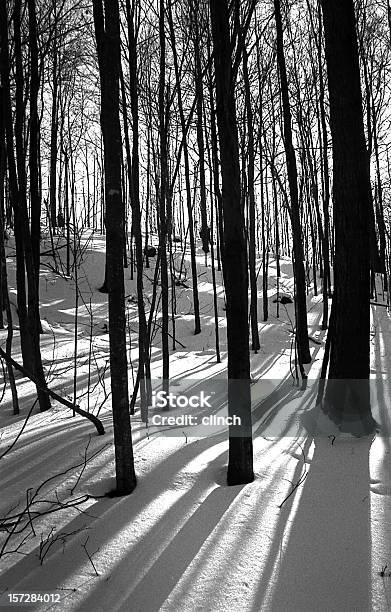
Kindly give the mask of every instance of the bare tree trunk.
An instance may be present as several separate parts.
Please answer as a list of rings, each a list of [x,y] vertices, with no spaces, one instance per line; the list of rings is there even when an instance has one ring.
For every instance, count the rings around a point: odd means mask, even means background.
[[[124,228],[124,204],[121,192],[121,160],[122,148],[119,112],[120,33],[120,25],[118,0],[104,0],[104,14],[102,0],[93,0],[95,32],[97,45],[101,90],[101,126],[103,135],[105,180],[107,273],[108,289],[110,357],[112,400],[116,465],[117,496],[131,493],[136,486],[129,409],[126,339],[125,297],[123,264]]]
[[[325,409],[340,427],[356,432],[373,431],[374,425],[370,410],[369,384],[370,362],[370,298],[369,177],[364,129],[358,51],[353,0],[322,0],[330,106],[330,123],[333,147],[334,216],[335,232],[334,289],[328,338],[330,357]],[[327,367],[326,357],[322,369]]]
[[[145,366],[149,360],[149,354],[147,336],[147,328],[144,301],[143,276],[143,254],[141,220],[140,191],[139,133],[138,81],[137,68],[137,42],[134,25],[135,13],[135,3],[130,8],[130,1],[126,0],[126,8],[128,27],[129,61],[130,94],[131,102],[133,146],[131,159],[129,154],[128,164],[131,168],[130,181],[130,188],[132,212],[132,225],[135,241],[137,272],[137,294],[139,325],[139,358],[141,415],[145,423],[148,419],[148,403],[151,395],[150,384],[146,378],[146,373],[150,368]],[[126,114],[126,108],[123,113]]]
[[[29,94],[30,106],[30,132],[29,155],[30,187],[31,231],[31,238],[33,261],[36,275],[37,297],[39,294],[40,243],[41,202],[39,184],[39,156],[40,158],[39,143],[38,100],[39,90],[38,55],[37,27],[36,12],[36,4],[35,0],[28,0],[29,34],[30,64],[30,90]]]
[[[0,88],[0,220],[1,224],[0,231],[0,249],[4,250],[5,234],[4,222],[5,212],[5,200],[4,193],[6,173],[6,150],[5,127],[4,119],[3,88]],[[6,289],[5,283],[6,275],[6,265],[5,256],[0,261],[0,329],[4,329],[4,323],[3,312],[5,308],[6,299],[5,295]]]
[[[18,309],[23,359],[28,365],[28,369],[33,373],[37,381],[36,387],[41,412],[50,408],[50,399],[46,389],[46,383],[41,358],[39,334],[40,330],[39,315],[39,302],[36,278],[37,274],[33,257],[33,251],[27,209],[25,155],[23,135],[24,116],[23,93],[23,68],[21,50],[21,32],[20,27],[21,7],[20,0],[15,3],[14,19],[15,53],[17,81],[16,91],[15,136],[18,173],[17,175],[13,146],[13,133],[9,75],[9,63],[7,19],[3,25],[3,14],[0,13],[2,48],[2,78],[5,84],[4,92],[5,98],[5,119],[9,175],[15,222],[15,237],[17,258],[17,275]],[[27,273],[28,295],[28,310],[26,306],[25,269]],[[37,171],[34,178],[34,167],[33,169],[33,191],[37,183]],[[37,128],[34,135],[34,119],[33,121],[33,142],[37,135]]]
[[[187,132],[185,117],[183,107],[179,70],[178,62],[175,39],[175,34],[172,16],[171,4],[169,2],[168,11],[168,17],[176,80],[179,113],[182,131],[183,141],[183,152],[187,210],[188,217],[189,237],[192,277],[193,302],[194,310],[194,335],[198,335],[201,331],[197,271],[193,216],[191,192],[189,156],[187,138],[186,132]]]
[[[238,133],[235,103],[235,82],[233,72],[231,53],[231,40],[229,26],[229,13],[227,0],[210,0],[216,87],[216,107],[221,159],[223,222],[224,243],[223,256],[223,270],[227,303],[226,309],[227,321],[228,367],[228,408],[230,417],[240,413],[241,425],[231,425],[229,429],[229,459],[227,481],[229,485],[242,484],[253,480],[252,424],[251,413],[249,338],[248,309],[248,276],[247,253],[244,223],[244,212],[241,205]]]
[[[10,62],[8,45],[7,12],[5,3],[0,3],[0,23],[2,44],[1,49],[1,67],[4,98],[4,115],[7,149],[9,187],[11,203],[14,215],[14,225],[16,256],[17,303],[23,364],[31,369],[33,359],[32,352],[32,341],[28,327],[27,316],[26,287],[24,251],[24,237],[22,208],[27,205],[23,201],[23,189],[25,201],[25,183],[22,178],[25,174],[23,147],[23,126],[21,125],[23,109],[23,74],[21,74],[21,63],[18,59],[16,66],[16,84],[15,101],[16,105],[15,120],[15,148],[14,144],[14,133],[12,115],[10,80]],[[17,59],[21,52],[20,33],[20,4],[15,4],[14,13],[15,55]],[[21,157],[23,162],[21,169],[22,176],[18,179],[15,155],[15,149],[17,158]]]
[[[245,101],[247,122],[248,142],[248,193],[249,215],[249,268],[251,299],[250,306],[251,335],[252,339],[252,350],[257,353],[260,348],[259,334],[258,329],[258,298],[257,285],[256,262],[256,207],[254,183],[255,181],[255,162],[254,139],[253,133],[254,129],[250,84],[248,70],[248,61],[247,50],[243,51],[243,72],[245,92]]]
[[[46,386],[40,348],[40,339],[41,327],[39,309],[39,284],[40,262],[40,240],[41,204],[39,169],[40,149],[39,140],[38,98],[39,92],[38,53],[36,7],[35,0],[28,0],[29,35],[30,51],[30,132],[29,155],[30,185],[31,229],[31,240],[28,235],[25,240],[26,258],[26,268],[28,275],[28,318],[33,342],[34,358],[34,367],[33,371],[39,383],[37,388],[41,412],[51,407],[49,395],[42,391]]]
[[[4,185],[6,173],[6,146],[4,112],[4,103],[3,88],[0,88],[0,304],[2,329],[4,327],[3,316],[3,310],[6,310],[7,326],[6,350],[7,356],[11,356],[13,333],[13,325],[8,290],[6,261],[5,244],[5,229],[4,220],[5,216],[4,195]],[[13,404],[13,414],[19,414],[19,409],[18,398],[13,368],[11,364],[7,362],[8,377],[11,389]]]
[[[51,128],[50,139],[50,184],[49,199],[50,203],[49,207],[50,213],[50,222],[53,229],[57,227],[57,144],[58,122],[58,76],[57,72],[58,60],[58,56],[56,35],[55,31],[53,45],[53,64],[52,73],[53,77],[52,92]]]
[[[167,217],[168,185],[167,119],[165,102],[166,94],[166,52],[165,29],[165,17],[164,0],[160,0],[159,5],[159,24],[160,58],[159,95],[158,94],[159,117],[160,164],[159,221],[159,242],[161,274],[161,288],[162,322],[161,332],[162,338],[163,382],[163,390],[168,392],[169,388],[169,334],[168,330],[169,324],[169,298],[168,275],[167,248],[168,221]]]
[[[322,158],[324,177],[323,202],[324,232],[323,259],[323,310],[322,329],[327,329],[329,315],[328,302],[331,286],[330,261],[330,243],[329,239],[330,225],[329,211],[330,201],[330,179],[328,153],[328,136],[326,122],[324,82],[323,78],[321,44],[321,16],[319,7],[319,14],[318,19],[319,23],[318,58],[319,82],[320,94],[319,99],[320,115],[322,131]]]
[[[201,53],[200,48],[201,44],[200,31],[199,16],[198,12],[201,10],[202,4],[191,2],[191,15],[193,34],[195,69],[194,77],[195,81],[196,109],[197,121],[196,123],[199,165],[200,191],[200,201],[201,223],[200,235],[202,242],[202,248],[206,256],[209,251],[209,229],[207,221],[206,191],[205,168],[205,148],[203,132],[203,89],[201,59]]]
[[[311,357],[309,349],[306,302],[306,292],[304,262],[304,255],[300,217],[300,208],[298,192],[296,157],[293,145],[290,104],[283,41],[283,33],[280,0],[274,0],[277,38],[277,58],[280,77],[284,127],[284,142],[291,203],[290,204],[290,212],[292,228],[293,248],[293,262],[295,283],[296,336],[297,340],[298,358],[300,365],[311,362]]]

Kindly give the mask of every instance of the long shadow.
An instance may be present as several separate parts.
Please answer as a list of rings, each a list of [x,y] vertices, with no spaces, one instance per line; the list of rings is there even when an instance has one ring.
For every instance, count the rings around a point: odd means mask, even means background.
[[[144,538],[121,560],[120,565],[115,571],[116,575],[114,579],[121,595],[117,605],[119,609],[128,610],[130,604],[133,611],[140,611],[157,612],[214,529],[241,491],[242,487],[220,487],[213,489],[185,522],[180,530],[172,538],[171,534],[176,531],[176,527],[181,518],[185,514],[191,500],[196,501],[198,496],[191,490],[177,501]],[[148,558],[153,547],[152,545],[157,536],[156,546],[162,538],[162,529],[165,534],[169,534],[170,541],[149,569],[145,572],[141,572],[142,577],[134,587],[134,574],[141,571],[143,561],[148,565]],[[92,609],[93,602],[99,599],[99,592],[94,591],[91,596],[91,604],[88,599],[83,602],[83,610]],[[98,588],[103,598],[107,590],[102,583]],[[215,460],[212,464],[217,465]]]
[[[49,438],[44,444],[40,443],[39,447],[33,452],[28,452],[29,459],[27,467],[24,453],[19,453],[17,457],[13,457],[11,453],[4,465],[9,475],[1,481],[3,487],[16,484],[23,490],[27,489],[31,482],[31,476],[35,473],[42,475],[42,479],[53,471],[53,465],[60,466],[59,470],[63,471],[74,464],[80,462],[80,456],[75,458],[72,453],[81,452],[88,442],[86,436],[81,432],[69,442],[70,431],[66,436],[64,435],[60,444],[57,437],[55,446],[53,447],[53,438]],[[27,487],[22,486],[25,479]]]
[[[391,472],[389,458],[391,451],[391,417],[390,412],[391,390],[391,374],[389,340],[391,333],[391,321],[387,312],[384,308],[372,307],[373,322],[377,331],[377,337],[383,337],[383,348],[378,340],[374,340],[374,372],[381,374],[371,381],[371,397],[374,410],[374,416],[380,426],[381,437],[377,442],[377,446],[374,450],[373,475],[371,480],[372,498],[372,512],[374,517],[388,516],[390,512],[391,500],[390,496],[391,486]],[[373,561],[379,570],[387,563],[391,544],[391,535],[388,525],[388,521],[379,521],[375,519],[372,537]],[[373,582],[373,601],[382,602],[378,605],[390,609],[391,593],[391,587],[389,579]]]
[[[117,504],[113,507],[107,508],[107,502],[99,502],[91,511],[96,510],[99,515],[100,511],[113,513],[114,518],[118,518],[121,520],[113,522],[110,527],[107,540],[110,540],[110,536],[115,537],[116,532],[124,525],[132,520],[132,516],[136,516],[155,495],[158,495],[160,490],[164,491],[169,481],[169,477],[177,473],[181,465],[189,461],[189,455],[195,457],[199,453],[220,441],[226,440],[226,431],[220,435],[213,436],[213,440],[209,439],[205,440],[193,445],[188,445],[193,447],[191,452],[182,449],[174,454],[173,461],[167,460],[162,462],[154,471],[152,482],[148,478],[148,486],[151,487],[150,491],[144,493],[142,497],[142,508],[137,503],[130,513],[129,511],[129,505],[123,504],[122,509],[117,515],[114,508],[118,508]],[[205,517],[201,507],[187,522],[183,528],[185,535],[188,531],[192,536],[196,530],[197,522]],[[176,554],[179,549],[179,542],[176,535],[167,551],[167,557],[165,551],[163,554],[163,560],[168,563],[169,555]],[[193,555],[195,554],[208,535],[208,528],[206,526],[201,528],[200,537],[195,536],[196,541]],[[174,560],[174,573],[178,580],[180,570],[182,570],[183,564],[181,560]],[[152,577],[156,576],[166,565],[159,563],[151,569],[152,573]],[[175,510],[177,513],[176,518],[185,513],[187,509],[183,507],[183,498],[181,498],[182,508],[178,503]],[[66,527],[70,531],[82,522],[82,519],[76,519]],[[219,520],[218,512],[209,525],[212,531]],[[67,565],[64,569],[64,573],[62,577],[70,574],[75,568]],[[257,417],[261,417],[264,410],[270,408],[268,406],[257,409]],[[213,509],[213,504],[210,503],[207,497],[205,509],[210,513],[210,505]],[[162,597],[169,587],[169,585],[163,587]],[[224,512],[225,497],[221,505],[221,511]],[[286,400],[284,394],[279,398],[281,403]],[[229,489],[229,494],[234,493],[235,489]],[[215,501],[211,493],[211,502]],[[140,589],[140,598],[144,597]],[[185,561],[189,559],[185,554]],[[201,380],[199,384],[205,384]],[[50,557],[47,562],[50,563],[51,559]],[[192,500],[195,493],[193,491]],[[261,429],[257,433],[261,433]],[[197,519],[193,518],[197,515]]]
[[[184,598],[186,607],[193,602],[187,591],[193,592],[195,597],[194,609],[214,609],[214,602],[220,604],[224,582],[228,580],[227,572],[233,571],[237,564],[241,567],[244,562],[244,552],[256,548],[253,541],[255,525],[260,521],[267,521],[270,517],[264,509],[266,498],[260,482],[247,490],[246,497],[259,494],[259,503],[252,502],[250,515],[247,510],[245,521],[241,516],[239,508],[237,516],[231,506],[230,513],[224,516],[224,524],[220,523],[214,531],[213,538],[197,557],[197,562],[191,566],[185,577],[180,579],[178,589],[174,589],[173,600],[170,593],[169,602],[165,604],[164,609],[171,609],[180,610]],[[214,576],[205,585],[204,599],[197,585],[200,576],[212,570]],[[267,447],[261,454],[257,453],[257,461],[265,466],[269,463]],[[229,530],[229,539],[231,543],[229,548],[220,542],[227,540],[225,532]],[[133,593],[130,592],[128,602],[133,602]],[[282,466],[275,474],[278,481]],[[243,609],[247,609],[247,602],[243,600]],[[291,449],[297,445],[292,438]],[[223,555],[219,549],[220,545],[225,549]],[[260,432],[263,424],[259,423]],[[247,562],[251,565],[251,561],[247,558]],[[238,573],[244,570],[238,568]],[[126,610],[124,606],[119,609]],[[139,607],[140,610],[148,608]],[[259,542],[260,548],[263,542]],[[158,602],[161,599],[159,593]],[[282,401],[282,393],[280,397]]]
[[[114,520],[106,520],[105,541],[110,541],[128,523],[142,512],[144,508],[168,488],[172,479],[186,464],[194,459],[201,453],[215,444],[224,440],[227,437],[223,434],[212,439],[205,439],[182,446],[159,463],[148,475],[148,491],[142,480],[131,497],[133,504],[128,504],[126,498],[112,501],[105,500],[99,501],[87,510],[97,519],[88,517],[84,515],[78,516],[66,525],[66,531],[71,532],[86,526],[90,527],[106,513],[113,513]],[[16,576],[29,576],[34,580],[35,572],[41,573],[37,567],[33,552],[26,557],[17,562],[12,568],[1,576],[0,587],[5,588],[9,583],[13,584]],[[63,565],[61,573],[61,581],[65,580],[67,575],[72,574],[75,570],[74,563],[67,566]],[[53,550],[53,554],[48,554],[48,563],[53,561],[54,556],[62,552]],[[53,582],[53,575],[48,581]]]
[[[181,447],[166,459],[162,461],[150,472],[144,483],[148,483],[148,490],[145,489],[142,479],[132,498],[134,505],[123,506],[124,500],[114,502],[102,501],[89,508],[89,513],[101,518],[107,513],[112,514],[111,520],[106,520],[105,524],[109,523],[109,528],[105,534],[105,542],[110,541],[126,524],[139,515],[150,502],[170,487],[171,480],[187,463],[209,448],[227,439],[226,431],[190,444]],[[41,580],[40,571],[34,567],[34,558],[32,552],[28,557],[22,560],[2,576],[1,584],[6,586],[8,581],[14,581],[14,577],[24,575],[29,576],[28,580],[32,579]],[[66,531],[71,532],[85,526],[92,526],[95,520],[85,516],[79,516],[66,525]],[[62,583],[66,579],[67,575],[71,575],[75,569],[74,565],[62,562],[60,557]],[[179,506],[183,515],[186,513],[187,502],[182,497]],[[193,504],[199,496],[200,492],[194,489],[190,495]],[[48,557],[48,563],[54,562],[55,550]],[[175,521],[179,520],[180,513],[177,512]],[[258,408],[258,416],[260,418],[262,409]],[[76,541],[72,546],[80,546]],[[221,462],[221,458],[214,461]]]
[[[159,585],[157,607],[162,603],[175,585],[187,564],[201,547],[237,494],[240,488],[227,488],[211,493],[194,513],[194,505],[205,490],[204,475],[199,486],[194,486],[176,501],[171,506],[146,535],[149,542],[160,544],[162,531],[166,538],[176,531],[176,525],[183,523],[183,519],[190,514],[181,530],[167,546],[142,580],[129,595],[129,602],[140,601],[140,608],[132,606],[131,610],[155,610],[156,590],[147,586],[157,580]],[[172,480],[187,463],[212,446],[226,440],[226,432],[182,447],[160,463],[149,473],[144,484],[142,480],[131,499],[132,505],[125,500],[107,501],[97,502],[88,512],[101,518],[105,517],[105,534],[99,534],[99,518],[94,531],[93,541],[97,535],[98,543],[104,545],[114,539],[121,530],[142,514],[147,505],[172,486]],[[1,585],[13,584],[16,576],[26,576],[18,585],[40,584],[40,588],[57,586],[53,583],[55,575],[61,576],[61,584],[65,584],[73,576],[77,577],[80,562],[76,561],[80,547],[80,537],[75,537],[67,546],[68,551],[65,557],[58,550],[49,555],[47,561],[53,573],[40,570],[32,553],[3,576],[1,580]],[[256,407],[257,427],[257,434],[261,436],[265,426],[261,416],[269,414],[269,409],[285,403],[292,395],[292,385],[280,384],[281,388],[269,401]],[[127,580],[126,563],[132,568],[133,562],[140,568],[140,555],[147,555],[151,548],[144,549],[145,541],[136,544],[139,556],[131,554],[132,564],[127,556],[119,562],[118,566],[121,591],[126,589]],[[63,530],[70,532],[85,525],[92,527],[95,521],[85,516],[81,516],[68,523]],[[184,551],[183,537],[189,545],[190,552]],[[79,609],[90,610],[88,602]],[[220,464],[222,460],[220,455],[213,463]],[[117,564],[115,564],[113,578],[117,576]],[[60,572],[54,571],[57,566],[62,568]],[[145,603],[153,607],[144,607]]]
[[[274,574],[272,602],[267,605],[269,610],[281,612],[285,611],[300,612],[353,610],[358,612],[371,609],[370,594],[370,555],[371,551],[369,477],[369,455],[372,439],[367,438],[351,441],[337,439],[333,445],[328,437],[316,437],[314,453],[298,504],[293,524],[282,551],[282,560]],[[265,602],[265,583],[259,585],[259,590],[253,610],[260,610]],[[359,559],[359,572],[357,572],[357,559]]]

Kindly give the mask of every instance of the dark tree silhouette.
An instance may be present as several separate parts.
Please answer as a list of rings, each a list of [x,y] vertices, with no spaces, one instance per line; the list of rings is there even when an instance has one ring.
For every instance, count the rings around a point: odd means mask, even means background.
[[[374,424],[370,410],[369,384],[370,362],[369,334],[370,330],[370,249],[369,225],[370,188],[363,120],[362,100],[358,51],[353,0],[322,0],[330,107],[330,124],[333,148],[333,189],[335,234],[334,289],[327,348],[323,368],[323,374],[329,357],[329,368],[325,407],[331,418],[342,427],[356,431],[357,426],[356,419],[360,423],[358,431],[372,431]]]
[[[131,493],[136,485],[129,411],[126,339],[125,297],[123,263],[124,241],[124,205],[121,189],[121,161],[122,147],[119,111],[120,38],[119,9],[118,0],[105,0],[103,8],[102,0],[93,0],[95,30],[97,46],[101,89],[101,126],[103,135],[104,147],[106,222],[106,254],[108,293],[110,354],[112,402],[116,464],[116,479],[117,483],[116,494],[123,495]]]
[[[295,282],[296,338],[299,364],[309,363],[311,359],[308,336],[306,302],[306,294],[303,245],[297,177],[297,170],[296,157],[293,143],[288,84],[283,43],[283,32],[280,0],[274,0],[277,38],[277,60],[279,69],[284,129],[284,141],[290,197],[290,213],[292,228],[293,254],[293,263]]]
[[[38,380],[37,391],[41,412],[51,407],[49,396],[45,391],[46,385],[40,350],[40,330],[38,284],[38,272],[34,264],[33,243],[27,208],[27,182],[25,160],[26,153],[24,136],[25,108],[23,100],[23,82],[24,78],[21,39],[21,4],[19,0],[15,4],[13,16],[15,47],[16,81],[15,104],[15,130],[13,129],[10,78],[10,61],[8,43],[7,21],[5,7],[2,7],[0,15],[0,46],[1,64],[0,68],[3,90],[3,103],[10,195],[14,216],[14,224],[17,268],[16,272],[18,311],[23,362],[26,368]],[[32,110],[35,117],[30,120],[30,143],[36,158],[37,128],[36,107],[32,97],[37,93],[36,72],[33,65],[37,61],[33,54],[31,59],[32,69],[32,90],[31,94]],[[30,174],[31,208],[36,204],[38,171],[34,161]],[[30,1],[29,6],[30,34],[34,38],[35,3]],[[27,276],[27,286],[28,308],[26,308],[26,274]],[[16,161],[14,153],[14,134],[15,141]],[[32,210],[32,233],[34,215]]]
[[[241,426],[230,426],[229,459],[227,482],[231,485],[250,482],[254,479],[253,468],[251,417],[248,303],[248,274],[246,242],[244,224],[244,213],[241,202],[238,132],[235,102],[235,80],[231,55],[231,42],[228,4],[227,0],[210,0],[216,87],[216,110],[220,150],[222,183],[223,229],[224,245],[223,252],[223,268],[226,296],[228,359],[228,407],[230,415],[240,412],[242,419]]]

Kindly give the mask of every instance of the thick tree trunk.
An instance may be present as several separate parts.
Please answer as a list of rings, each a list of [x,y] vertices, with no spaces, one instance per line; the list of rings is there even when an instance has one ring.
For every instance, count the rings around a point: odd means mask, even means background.
[[[131,493],[136,485],[129,411],[126,339],[125,297],[123,263],[124,237],[124,204],[121,191],[121,162],[122,146],[119,113],[120,32],[118,0],[104,0],[104,14],[101,0],[94,0],[93,5],[101,87],[101,123],[104,145],[106,223],[107,279],[108,287],[110,358],[112,402],[116,464],[117,496]]]
[[[330,123],[333,147],[333,179],[335,236],[334,289],[329,335],[330,359],[325,408],[333,419],[342,427],[356,431],[371,431],[374,424],[370,411],[369,385],[370,359],[369,337],[370,325],[370,283],[369,198],[370,189],[366,147],[364,132],[360,75],[353,0],[322,0],[325,36],[330,108]],[[356,420],[361,421],[357,426]]]
[[[251,412],[248,305],[248,278],[247,255],[244,221],[244,213],[241,203],[238,135],[235,102],[235,86],[232,67],[228,4],[227,0],[210,0],[216,86],[216,108],[221,159],[223,222],[224,245],[223,256],[223,268],[226,296],[228,359],[228,408],[230,416],[240,413],[241,425],[231,425],[229,432],[229,459],[227,481],[229,485],[240,484],[253,481],[252,425]]]

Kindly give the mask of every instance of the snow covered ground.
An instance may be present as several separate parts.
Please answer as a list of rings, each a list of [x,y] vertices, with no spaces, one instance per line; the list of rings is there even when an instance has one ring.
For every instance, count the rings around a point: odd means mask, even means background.
[[[198,438],[149,434],[137,412],[132,421],[138,487],[130,497],[109,499],[103,495],[115,486],[111,420],[106,297],[97,291],[104,274],[104,238],[96,235],[87,245],[79,272],[81,295],[77,331],[77,360],[74,355],[75,283],[43,265],[41,276],[42,353],[50,387],[65,397],[73,398],[73,379],[76,371],[78,403],[101,417],[107,434],[98,437],[92,424],[55,402],[49,414],[33,411],[22,431],[23,423],[35,400],[34,384],[16,374],[22,414],[13,417],[9,389],[5,390],[0,409],[1,500],[0,577],[1,604],[7,608],[8,594],[32,592],[57,593],[60,603],[34,605],[37,610],[129,611],[134,612],[227,611],[355,611],[391,609],[391,489],[390,438],[378,435],[373,440],[307,436],[305,416],[314,407],[315,387],[310,383],[305,391],[295,386],[291,373],[293,305],[280,306],[280,318],[276,318],[275,290],[276,270],[272,260],[270,267],[270,319],[260,325],[261,350],[250,358],[253,381],[270,381],[271,393],[254,408],[254,440],[255,482],[245,486],[226,487],[227,442],[226,430]],[[226,356],[224,299],[220,271],[217,275],[222,364],[216,364],[211,272],[200,252],[198,257],[202,334],[193,336],[190,288],[177,287],[176,337],[180,342],[170,356],[172,384],[191,385],[196,391],[207,388],[208,380],[225,376]],[[385,307],[373,306],[371,333],[374,417],[389,431],[391,347],[390,315]],[[307,375],[315,380],[321,365],[325,335],[320,329],[321,298],[308,295],[308,317],[313,359]],[[137,371],[137,311],[134,282],[125,271],[130,349],[129,381],[131,390]],[[161,377],[160,331],[157,325],[153,346],[153,378]],[[281,291],[292,292],[292,274],[289,260],[282,261]],[[11,300],[16,304],[12,247],[9,254]],[[146,297],[152,293],[153,260],[145,278]],[[15,330],[13,357],[19,362],[18,334]],[[259,318],[262,322],[261,282],[259,278]],[[18,523],[17,515],[28,505],[30,509]],[[3,347],[7,330],[0,331],[0,342]],[[184,261],[190,271],[189,254]],[[42,264],[53,262],[48,256]]]

